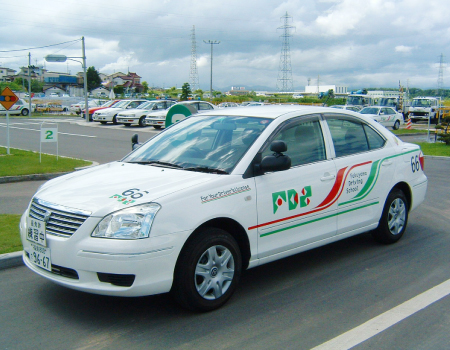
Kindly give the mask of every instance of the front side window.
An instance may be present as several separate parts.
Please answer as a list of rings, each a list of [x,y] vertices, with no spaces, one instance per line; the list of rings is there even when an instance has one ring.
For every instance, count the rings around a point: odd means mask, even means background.
[[[284,153],[291,158],[291,165],[292,167],[320,161],[326,159],[325,146],[322,132],[318,116],[315,117],[303,118],[288,122],[284,127],[279,130],[272,140],[282,140],[286,142],[287,146],[287,151]],[[273,154],[272,153],[268,144],[266,148],[262,153],[262,157]]]
[[[193,116],[175,124],[150,140],[122,161],[127,162],[160,166],[165,166],[187,170],[229,174],[253,143],[272,120],[264,118],[232,116],[207,116],[201,115]]]
[[[368,125],[359,120],[345,116],[326,116],[327,123],[331,134],[335,150],[336,157],[340,157],[350,155],[367,151],[383,147],[385,143],[385,139]]]

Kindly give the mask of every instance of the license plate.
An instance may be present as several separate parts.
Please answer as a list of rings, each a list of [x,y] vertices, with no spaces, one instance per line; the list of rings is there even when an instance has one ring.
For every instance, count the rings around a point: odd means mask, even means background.
[[[27,235],[26,237],[28,241],[38,244],[44,247],[48,246],[47,245],[46,236],[46,226],[44,221],[43,221],[28,217],[27,220]]]
[[[30,262],[38,266],[51,272],[51,261],[50,248],[46,248],[36,244],[32,243],[30,244],[31,248],[28,250]]]

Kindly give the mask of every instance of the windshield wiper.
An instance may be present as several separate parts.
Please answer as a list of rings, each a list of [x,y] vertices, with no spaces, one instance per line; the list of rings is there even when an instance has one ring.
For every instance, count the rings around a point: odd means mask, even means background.
[[[213,168],[205,166],[198,166],[196,167],[189,167],[183,168],[184,170],[191,171],[195,171],[208,173],[221,174],[228,174],[230,173],[222,169]]]
[[[168,162],[159,161],[153,160],[149,160],[151,161],[133,161],[128,163],[132,163],[144,165],[153,165],[157,166],[173,168],[182,169],[183,167],[179,165]]]

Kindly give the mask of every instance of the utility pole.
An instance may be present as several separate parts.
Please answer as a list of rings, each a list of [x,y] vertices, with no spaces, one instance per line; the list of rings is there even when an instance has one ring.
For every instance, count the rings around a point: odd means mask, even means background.
[[[444,83],[443,77],[444,71],[444,56],[441,52],[440,59],[440,61],[438,78],[437,87],[438,91],[437,92],[437,96],[441,96]]]
[[[212,79],[213,73],[212,75],[213,69],[213,45],[218,44],[220,44],[220,41],[216,41],[208,40],[209,41],[203,40],[205,44],[210,44],[211,48],[211,65],[210,82],[210,92],[211,96],[210,98],[211,102],[213,98],[212,81]]]
[[[197,66],[196,42],[195,31],[195,26],[193,26],[191,36],[191,54],[190,75],[190,86],[192,93],[199,88],[199,82]]]
[[[31,106],[32,108],[31,97],[32,99],[31,94],[31,53],[28,54],[29,59],[28,66],[28,86],[29,104],[29,115],[31,116],[32,111]]]

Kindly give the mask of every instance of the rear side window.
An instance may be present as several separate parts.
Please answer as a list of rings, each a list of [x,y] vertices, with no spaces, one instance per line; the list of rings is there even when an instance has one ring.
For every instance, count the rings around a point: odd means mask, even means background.
[[[384,146],[386,140],[368,125],[359,120],[344,116],[326,116],[326,118],[332,138],[335,150],[336,157],[346,156],[380,148]]]

